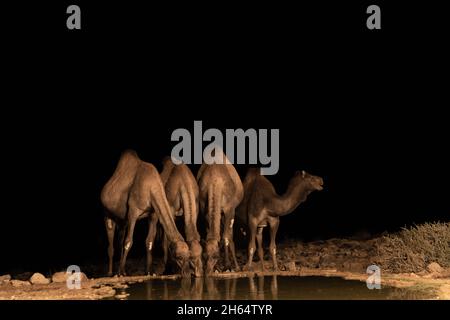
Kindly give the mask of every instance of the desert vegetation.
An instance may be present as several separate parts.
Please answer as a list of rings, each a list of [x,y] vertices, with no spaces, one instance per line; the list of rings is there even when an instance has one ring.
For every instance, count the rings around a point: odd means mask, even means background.
[[[437,223],[428,223],[417,225],[407,228],[403,228],[400,232],[383,236],[376,242],[376,248],[377,256],[375,259],[376,263],[385,271],[393,273],[401,273],[412,272],[417,273],[425,271],[431,263],[436,263],[440,266],[446,268],[450,267],[450,223],[435,222]]]

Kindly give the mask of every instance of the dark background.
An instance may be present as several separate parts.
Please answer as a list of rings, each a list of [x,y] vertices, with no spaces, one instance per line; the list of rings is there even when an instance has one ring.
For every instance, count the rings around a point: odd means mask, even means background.
[[[24,4],[5,9],[5,67],[2,104],[3,207],[0,237],[2,249],[0,272],[36,271],[47,272],[73,264],[106,263],[106,238],[99,195],[101,189],[113,172],[121,152],[127,148],[134,148],[143,160],[153,163],[161,170],[161,160],[174,147],[169,137],[175,128],[186,128],[192,132],[194,120],[203,120],[203,128],[280,128],[280,169],[278,175],[269,177],[278,192],[283,193],[294,170],[303,170],[324,177],[325,190],[314,194],[292,214],[282,218],[278,239],[286,237],[311,240],[351,236],[365,231],[373,235],[428,221],[449,221],[449,202],[448,107],[448,34],[443,10],[438,4],[402,2],[396,4],[379,2],[382,12],[382,30],[368,31],[365,26],[367,2],[349,4],[320,2],[295,6],[256,3],[245,7],[240,4],[171,4],[166,7],[151,7],[136,3],[74,1],[82,9],[82,31],[68,31],[65,27],[65,9],[69,3]],[[132,255],[138,257],[144,254],[145,223],[139,223]],[[247,166],[237,166],[242,178]],[[199,166],[191,166],[195,174]]]

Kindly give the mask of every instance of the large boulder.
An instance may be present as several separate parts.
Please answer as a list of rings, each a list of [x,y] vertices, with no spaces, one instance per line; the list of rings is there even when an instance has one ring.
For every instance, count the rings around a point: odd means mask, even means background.
[[[438,264],[439,263],[433,262],[429,264],[428,265],[426,268],[428,272],[433,273],[441,273],[445,270]]]
[[[34,273],[29,280],[30,282],[31,283],[35,285],[43,285],[48,284],[50,283],[50,279],[46,278],[45,276],[40,273]]]
[[[0,283],[5,282],[7,282],[11,280],[11,275],[7,274],[8,275],[4,275],[0,276]]]

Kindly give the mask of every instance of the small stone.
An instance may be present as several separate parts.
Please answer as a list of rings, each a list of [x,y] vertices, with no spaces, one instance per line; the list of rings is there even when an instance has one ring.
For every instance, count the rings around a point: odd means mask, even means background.
[[[114,296],[116,294],[116,290],[108,286],[105,286],[98,289],[96,289],[96,294],[103,296]]]
[[[40,273],[34,273],[29,280],[32,284],[36,285],[37,284],[48,284],[50,283],[50,279],[45,278],[45,276]]]
[[[427,267],[427,271],[431,273],[442,273],[444,269],[437,263],[435,262],[431,262]]]
[[[121,283],[114,285],[114,289],[125,289],[129,287],[126,283]]]
[[[123,294],[116,294],[115,297],[117,299],[124,299],[128,297],[130,295],[125,293]]]
[[[220,272],[217,270],[215,270],[214,273],[218,274]]]
[[[14,287],[17,287],[28,286],[32,284],[28,281],[18,280],[10,280],[11,285]]]

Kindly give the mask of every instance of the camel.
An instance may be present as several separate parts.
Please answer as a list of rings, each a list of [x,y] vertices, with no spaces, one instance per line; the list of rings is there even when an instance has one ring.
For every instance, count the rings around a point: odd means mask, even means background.
[[[183,276],[190,275],[189,260],[189,249],[182,236],[178,231],[174,222],[159,173],[153,165],[140,160],[135,151],[127,149],[121,156],[114,174],[104,186],[101,193],[101,201],[105,209],[105,221],[109,244],[108,249],[109,264],[107,273],[112,276],[112,269],[114,250],[114,235],[116,226],[122,229],[126,227],[126,234],[121,255],[119,273],[125,276],[125,268],[127,256],[132,246],[134,229],[137,220],[147,218],[149,223],[149,230],[146,242],[147,250],[147,271],[149,270],[151,262],[151,252],[153,245],[152,240],[156,231],[156,221],[160,221],[170,244],[170,252],[180,269]]]
[[[219,243],[221,239],[220,229],[221,225],[221,220],[223,217],[223,231],[222,238],[225,250],[225,269],[230,268],[229,249],[234,263],[235,270],[239,270],[235,252],[235,248],[233,238],[233,226],[236,208],[243,199],[243,188],[241,180],[233,165],[228,160],[224,154],[225,160],[223,164],[208,164],[204,163],[198,171],[197,178],[199,189],[199,202],[201,212],[206,216],[207,224],[207,232],[205,254],[206,252],[206,266],[205,271],[207,275],[212,273],[219,258]]]
[[[202,248],[200,244],[200,236],[197,229],[198,203],[199,192],[197,183],[191,171],[185,164],[175,165],[172,161],[170,157],[166,157],[163,161],[163,170],[161,173],[161,178],[165,188],[166,195],[174,217],[184,215],[184,219],[185,237],[190,249],[190,263],[194,271],[194,276],[199,277],[203,274],[202,253]],[[167,238],[163,237],[164,259],[164,265],[166,265],[168,248]]]
[[[255,239],[257,240],[258,246],[258,254],[261,264],[262,271],[264,271],[263,248],[263,228],[269,224],[270,228],[270,244],[269,248],[272,258],[274,271],[278,271],[278,266],[276,256],[276,235],[279,225],[280,216],[286,215],[294,211],[300,204],[306,200],[308,195],[315,190],[319,191],[323,189],[323,178],[309,174],[304,171],[300,172],[297,171],[291,179],[285,194],[280,196],[276,192],[271,182],[265,177],[261,175],[259,169],[253,168],[249,170],[243,183],[244,187],[244,199],[236,210],[237,221],[247,226],[249,231],[248,260],[243,270],[252,270],[252,265],[253,257],[255,250]]]

